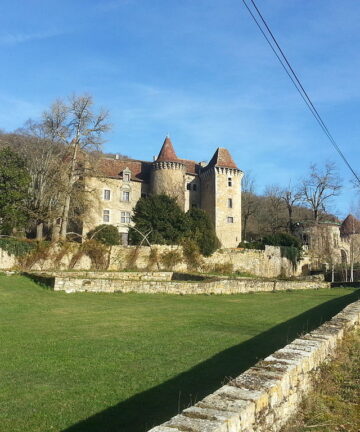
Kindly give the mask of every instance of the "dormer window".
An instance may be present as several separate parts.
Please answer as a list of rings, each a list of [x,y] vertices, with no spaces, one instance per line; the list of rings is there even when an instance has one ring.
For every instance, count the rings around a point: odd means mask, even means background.
[[[123,172],[123,181],[126,182],[130,182],[131,180],[131,170],[130,172],[129,168],[126,168]]]

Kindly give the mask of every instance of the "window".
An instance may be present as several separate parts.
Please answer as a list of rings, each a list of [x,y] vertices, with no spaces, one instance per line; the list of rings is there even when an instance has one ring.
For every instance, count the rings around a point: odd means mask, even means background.
[[[122,194],[122,201],[124,201],[129,202],[130,200],[130,192],[128,191],[123,191]]]
[[[193,184],[193,191],[196,191],[197,189],[197,185],[195,184]]]
[[[130,177],[131,177],[130,173],[124,173],[123,178],[123,179],[125,182],[129,182],[130,181]]]
[[[189,182],[187,185],[187,190],[191,191],[189,190],[191,190],[191,185]]]
[[[229,223],[233,223],[233,217],[227,217],[227,222]]]
[[[103,222],[105,223],[109,223],[110,221],[110,210],[103,210]]]
[[[231,187],[232,187],[232,179],[230,176],[228,179],[228,186]]]
[[[111,191],[107,189],[104,189],[104,193],[103,198],[105,200],[110,200],[111,195]]]
[[[128,223],[126,224],[130,223],[130,212],[128,212],[122,211],[121,214],[121,220],[120,218],[121,223]]]
[[[228,198],[228,208],[233,208],[233,202],[232,198]]]

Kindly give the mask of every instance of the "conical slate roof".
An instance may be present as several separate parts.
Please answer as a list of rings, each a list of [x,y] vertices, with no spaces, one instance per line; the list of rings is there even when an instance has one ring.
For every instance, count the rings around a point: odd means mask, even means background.
[[[161,162],[180,162],[177,156],[173,147],[173,145],[168,135],[165,139],[163,144],[156,161]]]
[[[340,228],[341,234],[342,236],[346,236],[352,234],[360,234],[360,221],[352,215],[350,213],[344,220]]]
[[[209,166],[216,166],[230,168],[234,169],[238,169],[229,152],[226,148],[221,148],[219,147],[215,152],[213,156],[208,165]]]

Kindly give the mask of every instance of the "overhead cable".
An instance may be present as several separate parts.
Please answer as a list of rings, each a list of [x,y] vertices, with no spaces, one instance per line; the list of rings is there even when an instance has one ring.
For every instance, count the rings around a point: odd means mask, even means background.
[[[280,46],[256,4],[254,0],[250,0],[254,7],[264,26],[261,25],[253,12],[245,0],[242,0],[249,13],[264,37],[280,63],[312,114],[327,137],[335,149],[351,172],[360,186],[360,179],[352,167],[336,142],[322,118],[313,103],[294,70]],[[273,43],[271,42],[270,38],[272,39]]]

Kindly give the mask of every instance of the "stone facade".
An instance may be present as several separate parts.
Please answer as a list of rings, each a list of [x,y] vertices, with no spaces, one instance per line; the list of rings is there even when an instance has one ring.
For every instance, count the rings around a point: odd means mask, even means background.
[[[360,262],[360,221],[349,214],[342,223],[331,222],[307,223],[299,223],[297,229],[297,233],[304,244],[310,260],[312,269],[320,269],[324,267],[330,268],[340,264],[347,265]]]
[[[164,142],[159,154],[154,162],[149,162],[130,159],[103,159],[100,163],[100,175],[96,177],[90,177],[85,180],[85,188],[89,193],[89,210],[85,216],[83,224],[83,235],[96,226],[105,223],[117,226],[123,237],[123,244],[127,244],[127,237],[132,211],[140,197],[152,194],[165,194],[175,197],[180,207],[185,211],[195,207],[205,210],[209,215],[215,227],[216,233],[223,247],[230,248],[236,247],[241,240],[241,181],[243,174],[237,167],[228,151],[224,148],[218,148],[208,164],[178,158],[172,145],[171,140],[167,137]]]
[[[360,326],[360,300],[347,307],[333,318],[315,330],[295,340],[266,358],[216,391],[161,425],[153,428],[148,432],[178,432],[183,431],[202,432],[206,431],[217,432],[278,432],[297,410],[304,395],[311,390],[313,383],[313,374],[323,363],[331,358],[337,345],[347,333]]]

